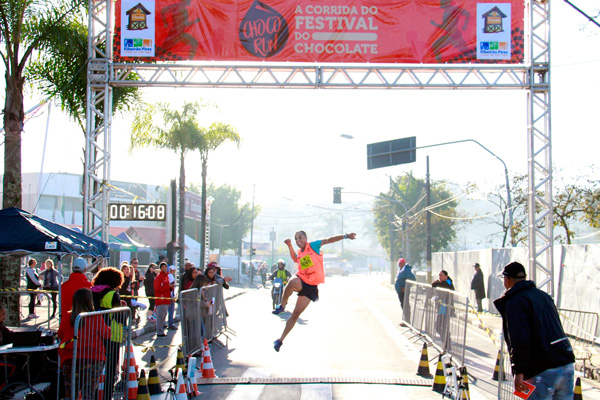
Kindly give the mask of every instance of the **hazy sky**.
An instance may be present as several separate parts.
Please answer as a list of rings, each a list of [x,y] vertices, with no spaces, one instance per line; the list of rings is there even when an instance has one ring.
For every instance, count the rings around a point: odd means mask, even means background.
[[[425,176],[425,158],[430,155],[431,179],[449,179],[459,183],[474,182],[487,189],[504,182],[504,172],[501,163],[475,144],[468,143],[418,150],[416,163],[370,171],[366,170],[366,144],[416,135],[418,146],[465,139],[475,139],[495,153],[507,163],[510,175],[527,171],[527,100],[525,91],[400,90],[190,89],[149,89],[144,89],[144,100],[170,102],[174,108],[186,101],[212,101],[220,107],[220,114],[206,116],[206,125],[212,118],[236,126],[243,140],[239,149],[232,145],[225,145],[209,156],[209,179],[217,185],[229,184],[241,190],[245,201],[251,201],[254,186],[257,204],[265,205],[285,197],[300,203],[331,203],[333,186],[344,187],[343,200],[370,201],[370,197],[352,192],[376,194],[387,189],[388,174],[398,175],[410,170],[418,177]],[[597,117],[599,104],[596,93],[600,93],[600,28],[589,24],[582,30],[586,19],[564,2],[552,2],[552,114],[553,160],[556,167],[568,167],[583,174],[596,160],[599,130]],[[112,123],[112,179],[166,185],[179,174],[178,158],[168,151],[138,150],[129,155],[130,117],[117,115]],[[53,107],[50,115],[44,172],[62,172],[81,173],[83,134],[57,108]],[[23,172],[40,172],[48,109],[26,123],[23,138]],[[199,155],[193,154],[187,158],[187,182],[200,182]],[[591,13],[598,1],[576,0],[575,4]],[[26,108],[32,107],[39,98],[35,95],[27,99]],[[352,140],[341,138],[341,134],[354,136]]]

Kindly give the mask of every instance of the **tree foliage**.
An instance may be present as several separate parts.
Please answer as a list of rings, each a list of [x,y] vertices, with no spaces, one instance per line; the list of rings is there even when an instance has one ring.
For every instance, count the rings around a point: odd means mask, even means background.
[[[34,52],[41,48],[41,42],[55,34],[58,28],[69,23],[85,10],[86,0],[57,0],[51,1],[17,0],[0,0],[0,56],[5,68],[5,99],[3,111],[4,147],[3,208],[12,207],[22,207],[21,138],[25,118],[23,92],[26,79],[24,72]],[[20,260],[6,258],[1,261],[2,273],[1,288],[13,288],[20,286]],[[7,298],[7,323],[19,326],[19,295],[14,295]]]
[[[553,222],[555,230],[555,240],[560,243],[571,244],[575,234],[573,225],[578,222],[582,222],[594,228],[600,227],[600,188],[597,181],[579,175],[573,178],[566,178],[563,171],[555,170],[553,174]],[[527,245],[528,231],[528,198],[527,175],[517,175],[512,179],[511,190],[513,198],[513,211],[514,221],[513,230],[515,244]],[[495,191],[488,194],[488,199],[496,199],[493,204],[497,204],[503,209],[502,203],[496,201],[503,196],[505,185],[500,185]],[[501,226],[505,233],[508,228],[505,214],[499,214],[494,218],[495,223]],[[544,193],[538,192],[538,196],[542,197]],[[542,228],[542,219],[538,228]],[[538,213],[540,205],[536,205]]]
[[[226,184],[218,187],[211,183],[207,189],[208,196],[214,199],[211,205],[210,226],[210,244],[211,249],[230,250],[238,250],[241,239],[250,231],[251,219],[251,205],[248,203],[240,203],[241,199],[241,192],[235,188]],[[190,232],[195,232],[197,221],[189,220],[186,221],[186,231],[191,237]],[[199,194],[201,191],[201,185],[190,184],[189,190]],[[260,207],[255,205],[255,216],[260,213]]]
[[[382,193],[374,204],[375,227],[380,242],[389,254],[390,248],[390,232],[394,248],[394,253],[396,257],[402,254],[411,264],[418,264],[425,260],[427,239],[426,234],[426,216],[427,212],[425,186],[424,180],[415,178],[410,172],[390,180],[390,190],[386,193]],[[457,203],[452,194],[448,191],[444,182],[431,182],[431,233],[432,251],[444,250],[455,238],[458,222],[454,218],[459,216],[456,209]],[[408,237],[409,247],[408,251],[404,247],[405,237]],[[403,202],[409,212],[407,216],[405,210],[399,202]]]
[[[197,119],[199,111],[209,104],[191,103],[186,102],[181,111],[171,109],[169,105],[162,103],[140,107],[135,114],[132,130],[131,143],[131,148],[152,146],[171,150],[179,155],[180,163],[178,233],[179,241],[179,262],[183,266],[184,252],[185,221],[184,214],[185,172],[185,159],[189,152],[199,151],[202,164],[202,180],[201,195],[203,199],[207,199],[207,181],[208,155],[226,141],[240,142],[240,138],[235,128],[217,121],[207,128],[199,126]],[[205,202],[203,202],[200,232],[206,232],[206,211]],[[204,265],[204,252],[201,252],[201,264]],[[162,121],[154,121],[158,115],[162,115]]]
[[[86,127],[87,86],[88,38],[87,18],[83,15],[79,15],[79,17],[57,27],[53,35],[46,37],[40,41],[40,51],[30,62],[25,72],[28,81],[36,85],[36,89],[49,98],[58,97],[61,107],[78,125],[84,133]],[[134,87],[114,87],[112,91],[112,113],[122,110],[130,110],[140,103],[139,89]],[[137,75],[131,73],[126,80],[138,80]],[[103,107],[103,102],[95,105],[100,111]]]

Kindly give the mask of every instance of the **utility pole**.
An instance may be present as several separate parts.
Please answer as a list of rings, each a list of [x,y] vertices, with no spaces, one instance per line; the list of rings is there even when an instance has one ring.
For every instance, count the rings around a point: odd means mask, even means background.
[[[432,283],[432,254],[431,231],[431,214],[430,210],[431,202],[430,174],[429,167],[429,155],[426,158],[426,205],[427,209],[426,216],[426,253],[427,279],[427,283]]]
[[[253,254],[254,250],[253,245],[253,233],[254,213],[255,191],[255,185],[253,185],[253,192],[252,205],[251,224],[251,229],[250,236],[251,234],[250,243],[249,260],[252,261]]]

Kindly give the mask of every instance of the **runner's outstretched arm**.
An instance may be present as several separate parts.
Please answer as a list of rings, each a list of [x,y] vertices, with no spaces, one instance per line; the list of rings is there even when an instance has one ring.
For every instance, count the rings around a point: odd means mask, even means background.
[[[321,245],[337,242],[339,241],[347,238],[353,240],[356,238],[356,233],[349,233],[347,234],[340,235],[329,237],[331,238],[323,239],[321,241]]]

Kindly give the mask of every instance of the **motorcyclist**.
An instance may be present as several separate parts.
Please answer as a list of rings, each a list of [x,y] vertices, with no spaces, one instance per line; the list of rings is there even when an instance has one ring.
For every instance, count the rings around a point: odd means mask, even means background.
[[[285,265],[286,265],[283,259],[279,259],[277,263],[277,270],[276,270],[269,276],[269,280],[273,281],[276,277],[277,278],[281,279],[283,283],[283,287],[280,289],[283,290],[289,279],[292,275],[286,268],[285,270]],[[274,290],[274,285],[271,290],[271,294],[273,298]]]

